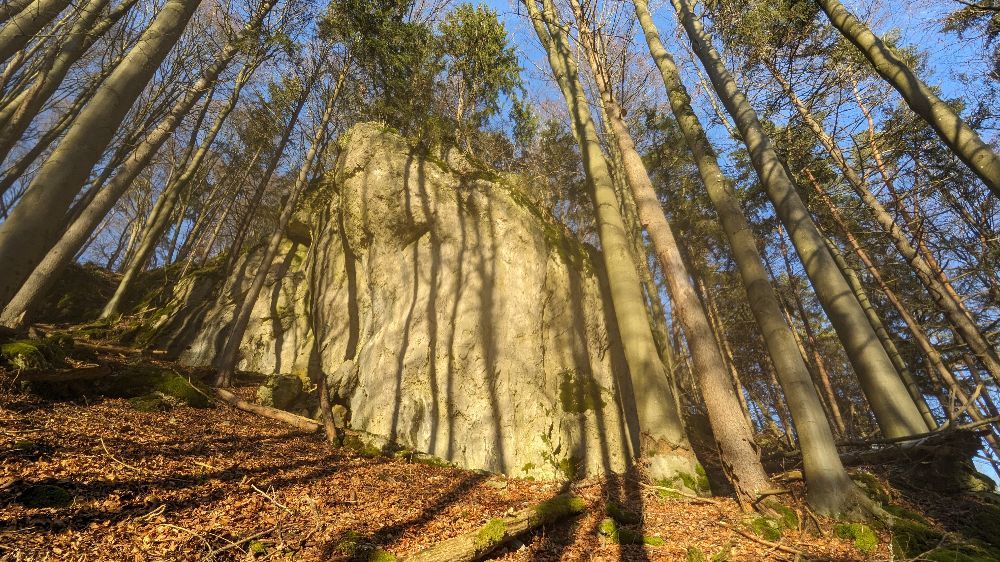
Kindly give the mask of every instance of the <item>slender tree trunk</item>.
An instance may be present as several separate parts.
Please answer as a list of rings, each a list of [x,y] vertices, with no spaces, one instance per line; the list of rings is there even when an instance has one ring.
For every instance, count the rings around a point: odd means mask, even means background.
[[[11,18],[9,22],[0,29],[0,62],[5,61],[25,45],[71,3],[70,0],[36,0]]]
[[[243,172],[241,179],[233,185],[232,192],[233,196],[225,207],[222,216],[215,221],[215,225],[209,238],[204,245],[198,260],[199,265],[204,265],[207,261],[222,229],[233,209],[235,205],[236,198],[249,175],[256,167],[258,161],[263,151],[262,147],[257,149],[248,166]],[[186,266],[182,276],[186,273],[189,266],[195,260],[191,260]],[[235,246],[230,250],[233,252],[237,251]]]
[[[605,112],[608,116],[611,133],[621,155],[626,182],[636,203],[640,221],[647,231],[659,260],[690,350],[711,425],[732,482],[739,494],[741,502],[753,503],[764,492],[773,487],[760,462],[758,449],[753,439],[753,431],[748,419],[732,415],[743,408],[715,335],[691,279],[680,249],[660,204],[646,169],[623,119],[621,109],[611,97],[603,66],[595,55],[594,39],[590,36],[588,23],[584,20],[582,10],[576,0],[572,0],[581,32],[583,49],[589,60]]]
[[[203,73],[195,85],[172,107],[167,116],[138,145],[130,154],[115,176],[95,193],[93,199],[71,224],[62,237],[43,258],[0,315],[0,325],[17,326],[23,321],[26,313],[48,289],[103,218],[146,166],[160,147],[173,133],[185,115],[190,111],[235,55],[242,42],[256,32],[274,3],[267,0],[240,34],[222,48],[216,59]]]
[[[979,176],[995,196],[1000,196],[1000,158],[986,142],[969,126],[959,116],[949,105],[942,100],[883,42],[863,23],[854,16],[837,0],[815,0],[831,22],[845,37],[859,49],[879,75],[897,90],[912,110],[932,127],[945,144]]]
[[[71,68],[91,46],[125,15],[134,4],[136,0],[131,0],[118,7],[108,17],[101,17],[105,7],[109,4],[109,0],[93,0],[84,7],[80,18],[70,31],[65,41],[57,46],[52,46],[56,53],[50,67],[39,73],[31,85],[0,110],[0,161],[4,158],[20,139],[40,110],[58,88]]]
[[[284,201],[277,225],[265,248],[258,268],[249,288],[239,304],[223,347],[215,361],[217,372],[216,385],[223,387],[231,386],[237,363],[240,346],[254,307],[259,297],[285,234],[287,227],[296,208],[300,196],[307,186],[315,163],[324,145],[326,130],[334,112],[348,69],[346,63],[337,80],[334,90],[327,100],[323,113],[311,139],[311,143],[294,183]]]
[[[698,57],[706,69],[716,91],[738,127],[751,156],[751,160],[780,219],[787,229],[814,288],[844,347],[883,432],[888,438],[924,433],[925,423],[877,338],[857,300],[853,298],[849,286],[837,267],[806,207],[798,194],[795,184],[774,150],[750,103],[738,88],[691,8],[691,0],[671,0]]]
[[[611,300],[619,329],[632,383],[640,428],[640,455],[650,462],[650,472],[654,478],[675,478],[681,473],[691,473],[696,465],[685,433],[681,415],[675,406],[674,392],[659,356],[647,319],[640,281],[636,272],[613,184],[567,38],[558,21],[550,1],[545,1],[543,14],[534,0],[524,0],[535,31],[545,48],[549,64],[567,104],[587,175],[589,188],[602,249],[602,255],[609,280]]]
[[[832,241],[827,238],[826,243],[849,284],[855,296],[859,301],[879,339],[896,368],[908,391],[921,413],[929,431],[937,428],[937,424],[917,382],[891,337],[876,309],[869,299],[862,283],[855,270],[847,263],[839,249]]]
[[[134,47],[118,65],[75,119],[59,145],[49,156],[36,175],[19,203],[0,226],[0,262],[6,265],[0,272],[0,305],[6,306],[28,276],[44,257],[60,234],[61,221],[52,220],[65,214],[128,112],[160,64],[177,41],[201,0],[168,0]]]
[[[32,3],[33,0],[5,0],[0,6],[0,24],[5,24],[5,23],[19,14]]]
[[[872,211],[874,217],[900,253],[910,265],[935,302],[958,332],[960,336],[980,359],[994,378],[1000,383],[1000,357],[961,304],[953,288],[943,283],[934,268],[908,239],[900,226],[867,186],[867,184],[850,165],[843,153],[817,120],[812,115],[804,103],[795,93],[790,84],[772,63],[766,63],[772,75],[779,83],[799,115],[829,153],[851,187]],[[880,168],[886,181],[890,180],[883,164]],[[862,106],[862,111],[867,113],[867,109]]]

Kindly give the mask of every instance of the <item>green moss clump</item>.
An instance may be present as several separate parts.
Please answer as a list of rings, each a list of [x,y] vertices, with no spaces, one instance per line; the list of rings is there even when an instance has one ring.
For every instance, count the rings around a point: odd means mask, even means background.
[[[598,527],[598,532],[602,535],[606,537],[612,542],[618,544],[644,544],[650,546],[662,546],[666,543],[661,537],[653,536],[646,536],[631,530],[625,528],[619,527],[615,520],[609,517],[602,520]]]
[[[369,444],[364,441],[356,434],[346,434],[343,440],[343,447],[344,447],[355,452],[361,456],[368,457],[377,457],[382,455],[382,450]]]
[[[670,478],[664,478],[656,481],[656,484],[664,488],[685,488],[699,495],[711,495],[711,490],[707,474],[704,469],[700,464],[696,464],[694,474],[686,473],[682,472]],[[663,499],[682,497],[682,495],[670,490],[659,489],[658,494]]]
[[[571,414],[581,414],[591,410],[595,410],[604,407],[604,402],[601,397],[601,388],[592,377],[581,375],[577,371],[570,369],[560,373],[560,402],[564,411]]]
[[[396,562],[397,558],[392,554],[386,551],[380,549],[376,549],[369,554],[368,558],[368,562]]]
[[[55,508],[68,506],[72,501],[72,495],[65,489],[59,486],[53,485],[38,485],[30,487],[21,493],[18,499],[21,504],[29,508]]]
[[[362,539],[361,534],[351,530],[349,530],[342,536],[336,545],[335,549],[340,553],[349,556],[353,556],[357,551]]]
[[[478,551],[483,551],[492,547],[504,541],[507,536],[507,528],[504,519],[492,519],[479,530],[476,536],[475,544]]]
[[[701,549],[695,546],[691,546],[693,547],[688,547],[686,554],[686,562],[709,562],[707,557]]]
[[[775,501],[765,502],[766,507],[779,514],[779,518],[778,522],[782,529],[797,529],[799,524],[799,518],[795,511],[787,506]]]
[[[535,509],[535,517],[537,521],[543,524],[550,523],[566,515],[571,514],[581,513],[585,510],[586,506],[585,502],[580,497],[569,495],[561,495],[541,503]]]
[[[903,519],[897,519],[892,526],[893,535],[891,545],[896,556],[903,558],[911,558],[939,547],[944,539],[943,534],[923,524],[914,521]]]
[[[0,360],[17,371],[40,370],[62,365],[65,355],[57,340],[40,340],[24,339],[0,344]]]
[[[161,379],[154,387],[155,391],[172,397],[189,406],[200,408],[208,407],[210,402],[204,391],[197,388],[188,380],[176,374],[172,374]]]
[[[986,542],[995,547],[1000,548],[1000,505],[980,505],[971,516],[969,523],[967,527],[969,533]]]
[[[858,471],[850,475],[853,481],[872,499],[884,505],[891,502],[891,498],[880,480],[874,475],[868,472]]]
[[[607,502],[605,505],[605,513],[616,521],[625,524],[634,524],[639,523],[640,517],[635,513],[623,509],[613,502]]]
[[[892,515],[896,517],[911,520],[926,525],[930,523],[920,514],[901,506],[893,504],[888,504],[883,506],[884,509]]]
[[[878,537],[871,528],[866,525],[858,523],[846,523],[844,524],[837,524],[834,528],[834,534],[840,538],[852,540],[857,548],[862,552],[867,554],[872,552],[878,547]]]
[[[773,519],[767,517],[759,516],[750,520],[748,524],[749,528],[755,533],[765,539],[771,541],[776,541],[780,539],[782,534],[782,528],[779,522]]]
[[[248,547],[248,551],[252,556],[256,556],[263,555],[267,553],[267,548],[261,541],[254,540],[249,543]]]
[[[171,404],[166,401],[159,395],[154,393],[149,394],[129,399],[129,403],[133,409],[143,412],[160,412],[170,410]]]

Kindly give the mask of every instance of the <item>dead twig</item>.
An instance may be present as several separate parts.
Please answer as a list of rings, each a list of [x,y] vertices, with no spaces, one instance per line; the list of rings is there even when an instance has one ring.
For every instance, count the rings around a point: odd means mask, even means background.
[[[660,490],[676,494],[693,501],[697,503],[718,504],[716,500],[695,495],[684,491],[680,489],[657,485],[653,485],[640,482],[640,486],[651,489]]]
[[[251,488],[277,506],[281,508],[285,511],[290,514],[295,514],[291,509],[277,501],[272,495],[270,495],[257,487],[253,484],[251,484]]]
[[[778,543],[773,542],[756,536],[724,521],[719,521],[718,524],[728,528],[740,535],[748,539],[780,551],[797,556],[801,556],[805,553],[797,549]]]
[[[277,530],[277,525],[275,525],[266,530],[249,536],[219,548],[213,550],[206,555],[202,560],[204,561],[214,559],[215,556],[223,552],[227,551],[271,533]]]
[[[130,465],[116,458],[108,449],[102,437],[98,439],[105,453],[110,459],[123,466],[132,470],[137,471],[141,471],[141,469],[132,465]]]

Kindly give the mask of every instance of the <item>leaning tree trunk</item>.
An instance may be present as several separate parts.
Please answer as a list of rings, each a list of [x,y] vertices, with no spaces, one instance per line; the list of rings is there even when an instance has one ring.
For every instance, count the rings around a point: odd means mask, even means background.
[[[849,41],[855,45],[868,60],[877,73],[899,92],[909,107],[932,127],[944,143],[977,174],[996,196],[1000,196],[1000,158],[991,147],[918,77],[915,72],[863,23],[847,10],[839,0],[815,0],[831,22]]]
[[[71,3],[70,0],[36,0],[22,10],[0,29],[0,62],[5,61],[25,45]]]
[[[41,166],[19,203],[0,226],[0,261],[4,266],[0,273],[0,307],[6,305],[56,241],[63,226],[62,218],[85,183],[93,167],[99,160],[132,106],[163,60],[179,38],[201,0],[168,0],[133,48],[116,67],[76,118],[58,146]]]
[[[754,110],[729,73],[698,19],[692,11],[690,0],[671,0],[698,57],[704,66],[715,89],[736,124],[749,151],[752,163],[776,211],[777,216],[787,229],[819,299],[836,331],[853,366],[882,431],[886,436],[895,437],[922,433],[926,426],[887,354],[879,342],[865,314],[836,265],[798,192],[792,179],[774,150]]]
[[[244,29],[220,51],[216,59],[202,74],[186,95],[176,102],[167,115],[138,145],[128,156],[116,175],[96,192],[93,198],[72,222],[64,234],[43,258],[0,314],[0,325],[15,326],[22,324],[28,311],[55,281],[63,268],[67,266],[103,218],[130,186],[138,175],[147,165],[164,142],[172,135],[183,119],[228,65],[244,41],[258,30],[266,15],[274,5],[272,0],[267,0]]]
[[[243,87],[252,74],[246,65],[237,78],[229,100],[216,117],[206,134],[201,146],[195,151],[181,173],[164,188],[150,222],[142,234],[138,248],[128,265],[114,293],[100,314],[101,319],[113,317],[121,313],[124,297],[139,274],[144,271],[157,246],[169,227],[171,217],[181,195],[201,168],[216,138],[238,101]]]
[[[803,453],[804,471],[809,488],[808,499],[811,506],[820,512],[833,514],[850,511],[857,500],[858,494],[839,458],[833,433],[805,362],[791,329],[785,320],[779,300],[766,271],[750,226],[733,189],[719,166],[715,152],[698,118],[693,112],[688,94],[673,59],[663,45],[645,0],[634,0],[636,14],[644,32],[651,54],[660,72],[667,90],[672,110],[727,237],[746,292],[750,308],[759,327],[777,376],[786,397]],[[830,408],[842,429],[843,423],[835,401]]]
[[[260,263],[250,286],[238,306],[223,347],[215,359],[217,372],[216,385],[223,387],[231,386],[237,363],[240,346],[254,307],[265,283],[301,194],[308,185],[314,164],[323,147],[328,125],[333,115],[348,69],[346,63],[337,80],[334,91],[330,94],[319,122],[313,134],[310,147],[306,153],[294,183],[285,200],[275,228],[262,255]]]
[[[32,0],[6,0],[0,7],[0,24],[5,24],[5,23],[19,14],[32,3]]]
[[[603,67],[594,55],[594,49],[579,3],[572,1],[581,31],[583,48],[590,62],[603,106],[608,117],[612,136],[620,152],[626,182],[636,203],[640,221],[651,239],[670,291],[675,312],[682,325],[712,429],[734,487],[748,504],[755,502],[759,495],[773,487],[760,461],[758,449],[753,439],[753,430],[747,418],[733,414],[742,410],[738,386],[734,386],[725,360],[702,304],[698,297],[671,228],[667,220],[641,157],[638,153],[616,102],[611,98]]]
[[[109,4],[109,0],[94,0],[85,6],[79,19],[67,35],[65,42],[51,47],[57,51],[49,67],[39,74],[31,84],[0,111],[0,160],[6,157],[22,136],[43,106],[57,90],[72,67],[97,40],[120,20],[137,1],[131,0],[118,7],[109,15],[102,17],[104,8]]]
[[[691,473],[696,465],[673,394],[673,388],[658,354],[646,314],[641,285],[634,263],[611,177],[565,33],[559,27],[550,1],[545,2],[543,16],[535,0],[524,0],[533,26],[546,51],[549,64],[567,104],[587,175],[589,188],[602,248],[602,255],[610,286],[610,295],[634,392],[635,404],[640,426],[640,455],[649,461],[652,476],[673,478],[682,473]]]
[[[846,157],[820,123],[810,112],[803,101],[798,97],[785,77],[771,63],[765,63],[773,77],[777,80],[799,115],[824,147],[843,174],[847,182],[862,200],[872,211],[874,217],[896,248],[913,270],[936,304],[944,313],[963,341],[967,343],[996,381],[1000,384],[1000,356],[961,304],[953,288],[942,281],[936,270],[908,239],[902,228],[872,192],[865,181],[849,163]],[[878,166],[881,171],[885,166]]]

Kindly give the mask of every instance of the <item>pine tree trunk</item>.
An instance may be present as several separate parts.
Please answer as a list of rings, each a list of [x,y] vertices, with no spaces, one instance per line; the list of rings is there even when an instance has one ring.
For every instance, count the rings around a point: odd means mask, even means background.
[[[602,256],[609,281],[611,298],[631,379],[640,427],[640,455],[650,462],[650,473],[655,478],[674,478],[683,473],[692,473],[696,464],[685,433],[682,418],[676,407],[671,383],[660,360],[647,318],[640,281],[635,268],[613,184],[567,38],[556,18],[551,2],[545,2],[543,16],[534,0],[524,0],[535,31],[545,48],[550,66],[567,104],[587,174],[590,194],[602,247]]]
[[[6,264],[0,272],[0,306],[6,306],[25,280],[44,257],[60,235],[61,221],[52,219],[66,213],[132,106],[160,64],[177,41],[201,0],[168,0],[134,47],[118,65],[75,119],[60,143],[40,168],[19,203],[0,227],[0,263]]]
[[[725,107],[734,120],[750,153],[751,160],[780,219],[787,229],[819,299],[831,321],[856,372],[881,429],[886,436],[897,437],[922,433],[925,428],[925,423],[872,329],[859,303],[851,295],[850,287],[838,269],[783,163],[772,148],[771,143],[749,102],[739,89],[712,45],[701,24],[691,10],[691,0],[671,0],[680,20]]]
[[[837,0],[815,0],[831,22],[866,57],[878,74],[897,90],[912,110],[932,127],[945,144],[980,177],[995,196],[1000,196],[1000,158],[993,150],[972,128],[968,126],[950,106],[942,100],[886,45],[863,23],[854,16]]]

